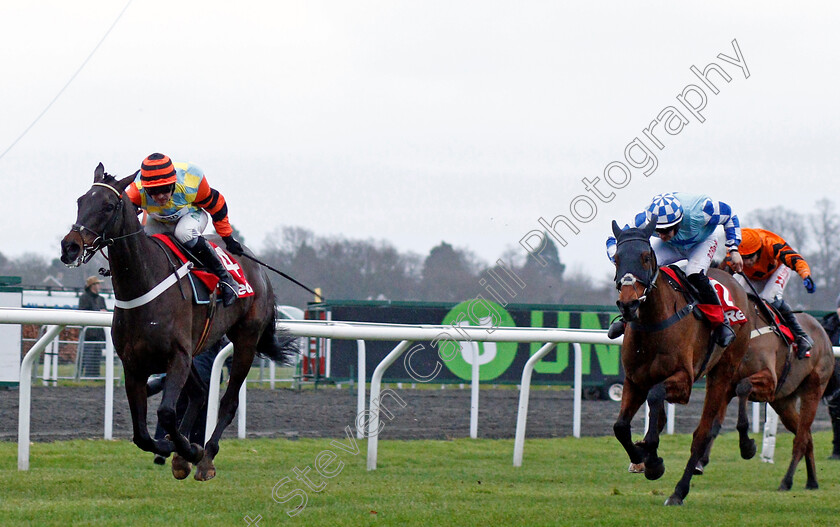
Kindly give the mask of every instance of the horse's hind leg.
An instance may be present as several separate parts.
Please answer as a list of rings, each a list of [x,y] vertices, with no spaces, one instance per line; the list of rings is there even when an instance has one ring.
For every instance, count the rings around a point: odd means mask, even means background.
[[[819,403],[819,394],[822,387],[815,373],[812,372],[794,395],[786,398],[784,408],[784,414],[777,409],[781,420],[789,430],[795,433],[791,463],[778,490],[789,490],[792,486],[794,473],[801,458],[805,456],[807,476],[806,489],[818,489],[815,466],[811,428]],[[800,406],[798,416],[795,406],[796,393],[800,393]]]
[[[725,375],[713,375],[707,375],[707,392],[705,397],[701,419],[694,433],[691,448],[691,454],[684,470],[683,476],[677,484],[673,493],[666,501],[664,505],[682,505],[685,498],[689,493],[691,479],[698,461],[704,455],[712,440],[712,432],[713,424],[721,411],[721,406],[725,407],[731,397],[729,394],[728,383]]]
[[[211,437],[206,442],[204,456],[196,468],[195,479],[201,481],[212,479],[215,475],[216,471],[213,461],[219,450],[219,441],[223,432],[232,421],[239,404],[239,391],[249,371],[255,355],[255,342],[244,342],[240,339],[232,339],[235,350],[231,367],[228,385],[221,399],[217,424]]]
[[[665,390],[664,385],[658,384],[650,390],[647,400],[649,408],[649,427],[642,444],[636,444],[646,451],[644,466],[645,477],[649,480],[655,480],[660,478],[664,474],[665,470],[664,461],[657,453],[660,439],[660,435],[666,424],[665,401]]]
[[[632,442],[631,423],[633,417],[645,401],[646,396],[646,392],[626,378],[624,384],[622,396],[621,406],[617,420],[614,426],[614,433],[617,439],[624,448],[630,458],[631,466],[630,471],[633,472],[633,466],[644,462],[645,451],[641,448]]]
[[[715,440],[719,434],[727,411],[728,403],[721,407],[712,424],[710,432],[710,437],[703,454],[695,466],[693,473],[695,475],[703,475],[706,467],[710,464],[710,453]],[[731,394],[727,394],[727,400],[731,400]]]
[[[744,378],[738,384],[736,388],[736,394],[738,398],[738,418],[736,428],[739,434],[739,442],[740,454],[743,459],[750,459],[755,456],[756,450],[755,441],[749,437],[749,426],[750,426],[747,407],[748,403],[748,399],[753,389],[752,383],[749,378]]]

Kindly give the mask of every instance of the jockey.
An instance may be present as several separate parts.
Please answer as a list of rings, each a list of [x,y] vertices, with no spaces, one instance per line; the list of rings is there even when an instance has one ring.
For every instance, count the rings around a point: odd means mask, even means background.
[[[738,245],[740,241],[740,229],[738,217],[732,213],[730,206],[722,202],[715,201],[704,195],[692,195],[675,192],[656,195],[646,210],[636,215],[635,226],[639,227],[647,223],[653,215],[657,216],[656,234],[660,238],[651,243],[658,265],[667,265],[682,260],[687,260],[684,270],[689,281],[699,292],[699,302],[705,304],[720,305],[718,297],[706,275],[718,246],[714,231],[720,224],[724,227],[726,238],[725,244],[734,268],[740,272],[743,263],[738,252]],[[727,347],[736,336],[725,316],[724,323],[716,328],[713,336],[718,346]],[[609,338],[615,338],[624,333],[624,321],[619,319],[610,326],[608,333]],[[612,261],[616,251],[616,240],[611,236],[607,241],[607,252]]]
[[[168,156],[155,152],[144,159],[136,179],[125,191],[134,205],[143,209],[149,214],[145,229],[150,234],[170,232],[199,259],[203,265],[220,279],[219,285],[224,307],[230,306],[237,299],[239,287],[205,238],[201,234],[209,221],[205,211],[212,217],[215,230],[222,237],[229,252],[238,256],[244,252],[240,243],[233,238],[233,231],[228,219],[225,199],[218,191],[210,187],[201,169],[193,164],[182,162],[172,162]]]
[[[804,359],[814,343],[796,319],[790,307],[784,300],[782,296],[792,269],[796,271],[803,280],[804,286],[808,293],[815,293],[816,287],[811,276],[809,266],[803,257],[792,249],[780,236],[768,230],[744,228],[742,232],[742,239],[739,248],[743,261],[743,272],[756,286],[760,297],[775,307],[783,317],[785,322],[795,335],[796,343],[798,347],[797,358]],[[745,278],[737,273],[734,277],[742,286],[747,287]]]

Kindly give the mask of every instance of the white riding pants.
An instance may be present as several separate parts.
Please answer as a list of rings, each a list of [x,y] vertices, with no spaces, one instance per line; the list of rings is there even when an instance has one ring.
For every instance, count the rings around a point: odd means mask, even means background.
[[[682,249],[666,243],[659,239],[654,239],[651,244],[656,256],[657,262],[660,266],[676,263],[688,276],[700,272],[707,272],[712,262],[713,258],[718,246],[717,240],[714,236],[710,236],[692,248],[687,250]]]
[[[166,223],[160,222],[149,216],[145,226],[145,231],[150,234],[174,233],[175,238],[180,242],[189,247],[191,246],[191,241],[201,236],[208,223],[208,216],[204,211],[198,210],[185,215],[173,223]]]
[[[778,268],[767,278],[762,280],[751,279],[752,284],[758,292],[760,297],[768,302],[772,302],[777,298],[781,298],[792,271],[787,266],[780,264]],[[747,291],[751,291],[742,275],[734,275],[735,280]]]

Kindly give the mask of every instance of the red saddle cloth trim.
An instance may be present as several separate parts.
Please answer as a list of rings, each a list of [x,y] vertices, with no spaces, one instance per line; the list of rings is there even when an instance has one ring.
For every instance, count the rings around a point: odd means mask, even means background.
[[[783,323],[775,311],[770,306],[768,302],[762,300],[773,315],[776,324],[779,329],[790,343],[795,341],[795,337],[792,331],[788,326]]]
[[[236,282],[240,284],[238,295],[239,298],[253,296],[254,292],[244,275],[238,261],[211,241],[207,240],[229,272]],[[212,273],[201,270],[192,269],[191,273],[204,283],[210,291],[215,290],[220,279]],[[164,234],[155,234],[151,236],[158,239],[171,249],[178,258],[183,263],[187,262],[187,258],[170,237]]]
[[[720,305],[702,304],[698,304],[697,306],[714,328],[723,323],[724,317],[729,321],[730,325],[738,325],[746,323],[746,317],[740,309],[732,302],[729,290],[723,284],[713,279],[709,279],[719,299]],[[683,287],[686,287],[673,269],[668,266],[663,266],[659,269],[666,274]]]

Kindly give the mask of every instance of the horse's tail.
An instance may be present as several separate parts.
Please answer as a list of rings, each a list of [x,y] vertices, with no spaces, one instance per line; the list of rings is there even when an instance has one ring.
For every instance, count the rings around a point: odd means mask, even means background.
[[[274,361],[279,364],[290,364],[293,356],[300,353],[298,345],[298,337],[291,335],[287,329],[283,328],[276,329],[276,312],[273,312],[271,323],[264,330],[257,344],[257,353],[266,357]]]

